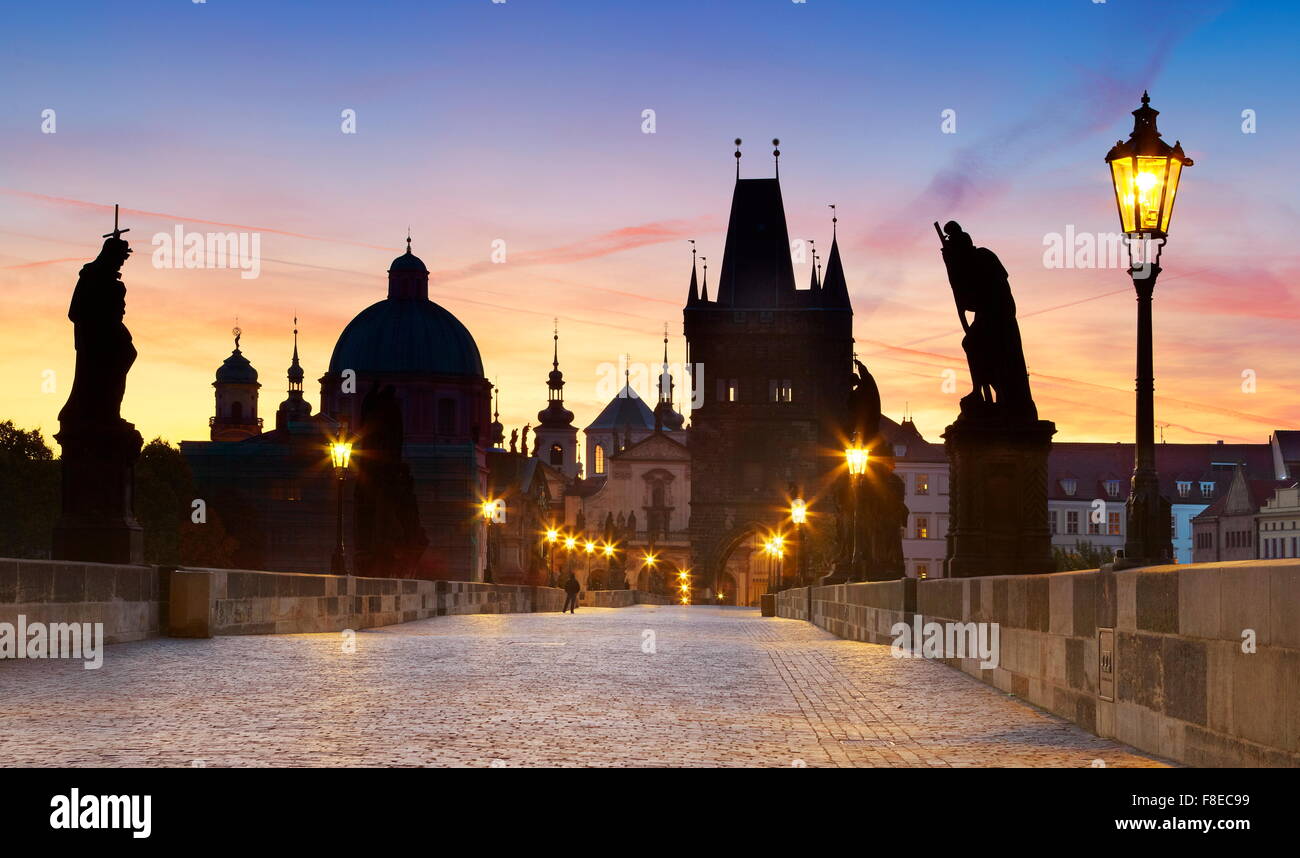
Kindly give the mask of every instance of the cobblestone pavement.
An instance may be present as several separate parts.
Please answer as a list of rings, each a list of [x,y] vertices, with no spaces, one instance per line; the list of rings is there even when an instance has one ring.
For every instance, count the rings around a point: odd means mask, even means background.
[[[110,646],[98,671],[67,660],[0,662],[0,765],[27,766],[212,766],[647,766],[1088,766],[1099,759],[1109,766],[1152,766],[1165,764],[1112,741],[1103,740],[938,663],[892,658],[887,647],[840,640],[801,621],[759,618],[755,610],[719,607],[641,606],[619,609],[584,608],[575,615],[531,614],[444,617],[359,632],[354,653],[345,653],[341,634],[224,637],[208,640],[163,639]]]

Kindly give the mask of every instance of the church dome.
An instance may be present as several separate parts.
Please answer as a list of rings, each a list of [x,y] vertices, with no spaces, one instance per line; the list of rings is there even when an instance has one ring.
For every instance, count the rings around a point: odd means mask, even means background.
[[[216,383],[231,383],[250,384],[257,383],[258,375],[256,370],[237,347],[216,371]]]
[[[427,274],[428,270],[423,261],[412,253],[408,245],[408,250],[402,255],[396,258],[390,266],[389,272],[411,271],[420,272]]]
[[[336,344],[329,365],[330,373],[339,373],[346,369],[370,373],[416,373],[483,377],[483,367],[479,350],[471,334],[454,315],[439,305],[426,299],[390,298],[371,305],[355,317],[342,332]],[[423,270],[423,262],[411,255],[412,260]],[[406,257],[400,257],[394,263],[394,267]]]

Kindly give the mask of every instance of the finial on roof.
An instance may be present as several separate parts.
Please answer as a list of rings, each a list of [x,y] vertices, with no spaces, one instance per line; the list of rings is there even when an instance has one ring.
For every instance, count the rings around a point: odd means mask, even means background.
[[[1148,105],[1150,100],[1149,96],[1148,91],[1144,89],[1143,95],[1141,101],[1143,105]]]
[[[742,142],[741,138],[737,137],[734,141],[736,148],[734,155],[736,162],[736,177],[738,181],[740,177],[739,173],[741,154],[740,146]]]
[[[774,147],[773,153],[774,157],[776,176],[779,180],[779,162],[780,152],[779,148],[780,142],[778,138],[773,138],[772,143]]]
[[[663,340],[664,346],[664,357],[663,362],[665,367],[668,365],[668,343],[669,339],[668,334],[668,323],[664,322],[664,336]]]
[[[703,283],[701,293],[701,301],[708,301],[707,282],[707,257],[701,256],[700,259],[702,263],[703,271]]]
[[[833,241],[836,236],[837,223],[838,219],[837,214],[837,208],[836,204],[828,204],[832,211],[833,215],[832,219],[833,231]]]
[[[412,252],[411,247],[412,240],[411,235],[411,230],[408,224],[408,234],[406,238],[407,250],[405,251],[409,254]]]
[[[242,331],[238,324],[238,317],[236,317],[236,323],[231,332],[234,338],[235,351],[238,351],[240,346],[240,339],[242,335]]]
[[[558,370],[558,317],[553,318],[553,369]]]

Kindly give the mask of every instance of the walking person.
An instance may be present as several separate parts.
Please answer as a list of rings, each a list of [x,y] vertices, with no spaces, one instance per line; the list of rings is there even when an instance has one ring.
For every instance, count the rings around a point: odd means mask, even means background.
[[[576,607],[579,593],[582,586],[571,571],[563,586],[566,596],[562,613],[566,611],[572,613],[576,612]]]

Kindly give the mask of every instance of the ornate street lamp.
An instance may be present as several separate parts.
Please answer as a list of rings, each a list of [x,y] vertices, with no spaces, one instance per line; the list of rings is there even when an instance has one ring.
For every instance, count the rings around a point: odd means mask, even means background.
[[[848,581],[862,580],[862,569],[861,542],[859,534],[861,482],[862,476],[866,473],[869,461],[869,452],[855,435],[853,442],[845,451],[847,465],[849,470],[852,501],[852,525],[853,529],[852,552]]]
[[[806,583],[806,574],[804,526],[807,520],[807,505],[803,499],[793,499],[791,503],[790,518],[796,529],[797,571],[800,584]]]
[[[485,499],[481,504],[480,510],[485,526],[485,554],[484,583],[493,583],[492,568],[492,532],[494,524],[504,524],[506,520],[506,506],[504,501],[500,499]]]
[[[1109,166],[1122,229],[1130,253],[1130,273],[1138,300],[1135,464],[1127,505],[1127,530],[1123,559],[1116,564],[1116,569],[1170,562],[1172,555],[1169,502],[1161,496],[1155,462],[1154,423],[1154,381],[1152,327],[1152,302],[1161,252],[1166,241],[1182,169],[1193,164],[1177,141],[1172,147],[1163,141],[1155,123],[1158,112],[1149,106],[1149,95],[1144,91],[1141,107],[1134,111],[1134,128],[1128,140],[1117,142],[1105,158]]]
[[[559,539],[559,531],[555,528],[549,528],[546,533],[548,572],[548,586],[552,587],[556,586],[556,582],[554,564],[554,556],[556,548],[556,544]]]
[[[346,575],[347,569],[343,525],[344,491],[344,483],[348,477],[353,443],[344,436],[341,436],[330,444],[329,451],[337,482],[336,546],[331,559],[331,574]]]

